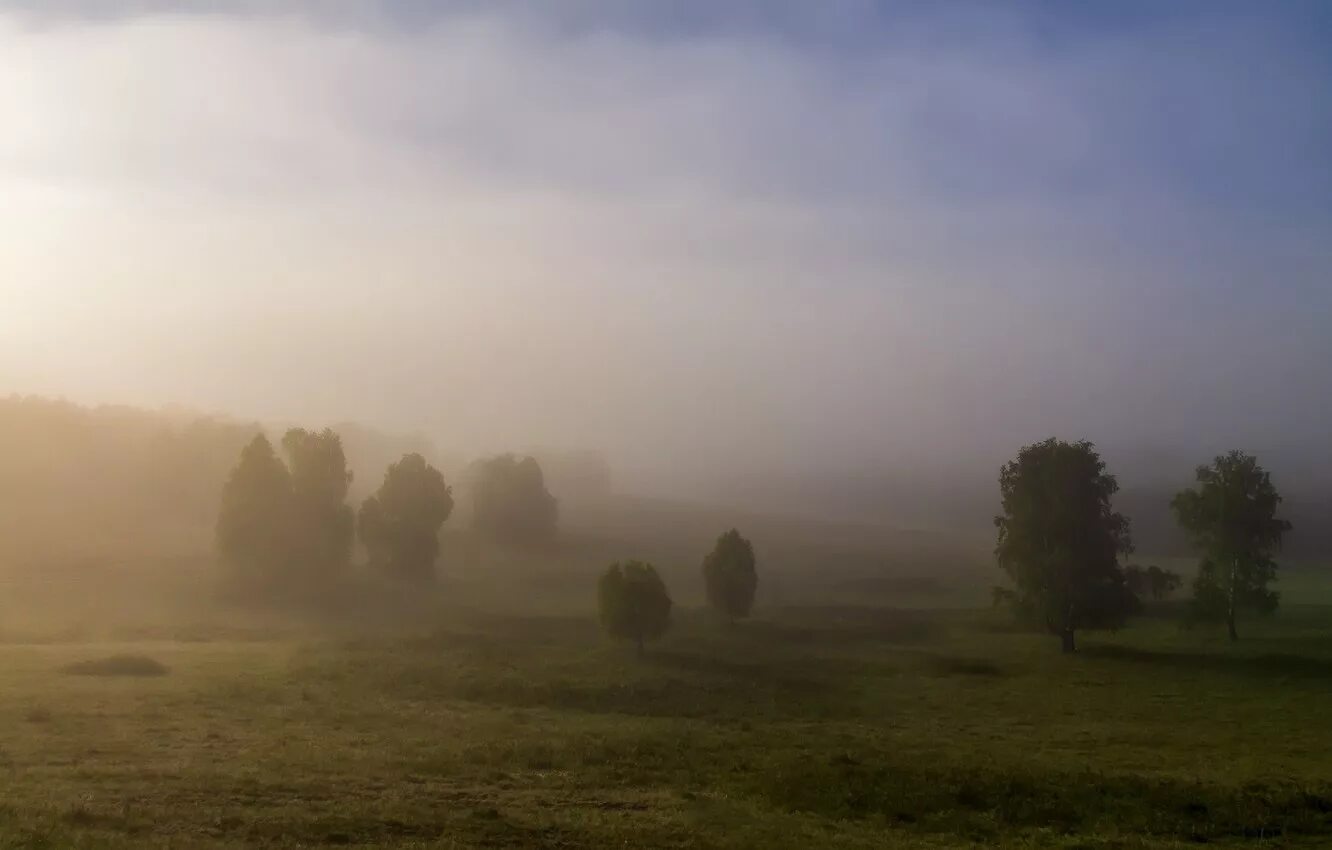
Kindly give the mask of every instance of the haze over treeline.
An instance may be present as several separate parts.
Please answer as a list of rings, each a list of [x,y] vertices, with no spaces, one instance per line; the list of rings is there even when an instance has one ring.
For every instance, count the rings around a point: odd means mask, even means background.
[[[246,443],[261,432],[277,441],[290,423],[262,423],[177,409],[156,411],[119,406],[89,407],[51,399],[11,397],[0,403],[0,568],[57,575],[130,569],[153,572],[173,564],[198,566],[212,551],[222,486]],[[911,473],[772,472],[718,476],[712,486],[673,494],[675,502],[642,501],[644,481],[625,480],[596,452],[527,447],[542,465],[547,483],[576,532],[602,539],[649,539],[660,530],[676,536],[684,548],[712,533],[709,516],[743,517],[782,545],[781,564],[816,575],[850,553],[877,551],[883,569],[898,571],[911,567],[883,554],[897,548],[893,534],[897,530],[927,530],[955,543],[950,570],[975,560],[957,561],[958,552],[983,552],[996,508],[995,470],[979,468],[967,475],[924,477]],[[440,447],[424,435],[393,435],[347,421],[331,425],[342,441],[352,476],[348,503],[358,505],[382,483],[385,469],[406,454],[419,453],[443,471],[459,503],[446,529],[467,528],[472,508],[470,481],[477,457]],[[1179,485],[1145,474],[1135,487],[1131,471],[1117,502],[1133,520],[1139,547],[1152,556],[1184,554],[1186,546],[1169,515],[1169,500]],[[1287,511],[1298,523],[1286,550],[1294,557],[1324,556],[1332,545],[1320,521],[1332,503],[1329,493],[1299,474],[1291,475]],[[767,530],[800,516],[859,524],[849,536],[835,524]],[[1182,454],[1170,459],[1185,483],[1193,470]],[[454,552],[445,558],[445,570],[461,567]],[[680,513],[688,501],[703,503],[691,513]]]
[[[268,4],[16,3],[0,14],[0,107],[25,119],[0,142],[0,296],[0,390],[152,410],[174,405],[267,424],[340,425],[362,488],[403,450],[431,445],[447,474],[469,459],[510,450],[588,451],[610,465],[617,490],[934,529],[988,528],[996,469],[1020,446],[1051,435],[1094,441],[1118,476],[1139,526],[1167,525],[1164,495],[1188,482],[1193,465],[1237,445],[1264,458],[1296,512],[1321,510],[1332,491],[1332,254],[1332,62],[1314,37],[1327,22],[1323,4],[1290,2],[1279,16],[1239,3],[1122,4],[1114,15],[1035,4],[581,3],[557,13],[524,3],[292,2]],[[56,470],[150,465],[130,493],[160,488],[202,524],[240,431],[221,419],[188,426],[172,443],[143,421],[132,440],[108,411],[80,448],[32,431],[0,449],[22,466],[50,456]],[[56,514],[79,472],[5,495]],[[187,484],[153,480],[186,462],[170,452],[189,452],[202,477]],[[135,511],[141,499],[107,497],[108,511]],[[1317,525],[1297,521],[1294,546]]]
[[[524,3],[72,3],[12,3],[0,17],[1,108],[23,119],[0,139],[0,294],[11,307],[0,318],[0,384],[10,391],[151,408],[174,404],[276,422],[362,422],[392,433],[418,433],[471,456],[535,444],[596,449],[637,489],[706,495],[734,474],[989,478],[1016,447],[1051,434],[1094,440],[1131,486],[1139,470],[1180,481],[1198,460],[1237,445],[1269,458],[1274,473],[1327,477],[1332,414],[1331,286],[1332,63],[1316,36],[1326,28],[1326,4],[1292,2],[1277,16],[1245,3],[1118,4],[1101,11],[1050,4],[579,3],[557,9]],[[1138,452],[1168,446],[1172,463],[1131,465]]]
[[[0,397],[0,567],[94,570],[140,567],[154,568],[173,561],[189,563],[212,553],[222,487],[244,447],[258,432],[281,438],[287,423],[263,423],[181,410],[154,411],[121,406],[86,407],[68,402],[30,397]],[[331,424],[343,445],[353,477],[347,497],[356,505],[382,483],[386,467],[406,454],[419,453],[448,472],[449,480],[466,493],[471,458],[439,448],[421,435],[395,435],[347,422]],[[552,482],[572,503],[610,489],[609,472],[597,457],[585,453],[544,450],[540,455]]]

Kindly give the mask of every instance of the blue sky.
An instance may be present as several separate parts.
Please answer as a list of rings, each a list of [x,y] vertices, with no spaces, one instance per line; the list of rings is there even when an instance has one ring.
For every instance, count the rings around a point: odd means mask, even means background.
[[[482,450],[526,443],[593,444],[620,460],[697,457],[699,466],[990,464],[1048,433],[1090,438],[1126,454],[1139,445],[1315,452],[1325,465],[1332,407],[1332,4],[1317,2],[916,3],[784,2],[31,3],[0,14],[0,104],[14,125],[0,145],[0,218],[19,238],[0,248],[0,292],[26,307],[0,333],[0,379],[18,390],[149,404],[176,402],[277,418],[369,420]]]

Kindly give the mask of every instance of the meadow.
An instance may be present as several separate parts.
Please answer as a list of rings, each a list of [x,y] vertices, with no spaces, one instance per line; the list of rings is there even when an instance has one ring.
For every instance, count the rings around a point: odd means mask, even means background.
[[[1078,655],[1064,658],[1053,638],[1017,630],[1003,613],[952,603],[895,605],[892,590],[828,593],[803,588],[730,628],[697,606],[679,605],[672,631],[643,658],[601,636],[590,603],[500,607],[447,582],[436,599],[378,600],[393,617],[338,618],[339,626],[212,613],[192,620],[176,609],[171,620],[140,617],[97,631],[10,631],[0,646],[0,847],[852,847],[1171,848],[1197,845],[1311,847],[1332,845],[1332,606],[1289,601],[1274,619],[1246,623],[1244,640],[1232,647],[1219,631],[1182,630],[1170,609],[1154,611],[1117,634],[1083,634]],[[1315,602],[1320,580],[1309,572],[1287,588]]]

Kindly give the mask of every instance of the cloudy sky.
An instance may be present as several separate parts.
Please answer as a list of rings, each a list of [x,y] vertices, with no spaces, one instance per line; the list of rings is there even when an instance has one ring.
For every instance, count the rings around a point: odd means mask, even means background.
[[[877,469],[994,459],[1052,433],[1111,446],[1298,448],[1329,462],[1332,402],[1332,4],[1321,2],[707,2],[46,2],[6,3],[0,28],[0,390],[149,405],[174,404],[312,424],[343,419],[423,432],[472,452],[536,444],[594,447],[645,470],[714,470],[721,464]]]

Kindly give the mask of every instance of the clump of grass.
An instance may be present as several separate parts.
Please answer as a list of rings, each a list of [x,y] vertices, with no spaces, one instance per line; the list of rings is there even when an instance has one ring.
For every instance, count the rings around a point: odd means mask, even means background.
[[[168,671],[167,667],[151,657],[141,655],[119,654],[99,659],[93,659],[68,665],[62,669],[64,673],[78,675],[148,677],[165,675]]]

